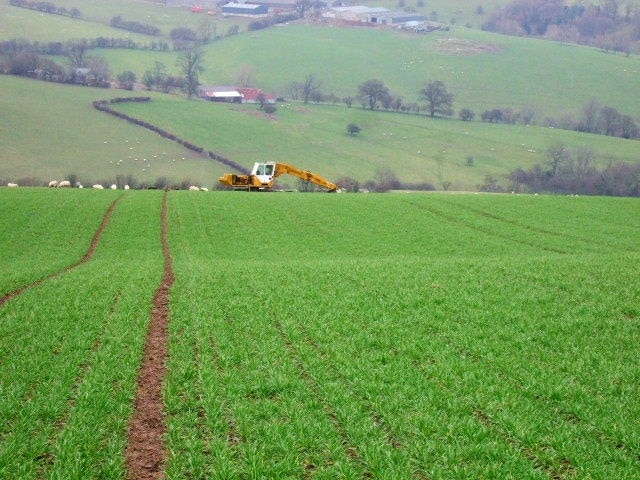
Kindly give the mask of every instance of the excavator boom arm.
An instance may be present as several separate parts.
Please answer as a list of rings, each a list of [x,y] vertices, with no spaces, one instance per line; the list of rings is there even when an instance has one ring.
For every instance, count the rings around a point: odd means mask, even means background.
[[[282,163],[276,163],[276,170],[274,176],[275,177],[285,174],[289,174],[323,187],[328,189],[331,192],[335,191],[339,188],[337,185],[327,180],[323,177],[310,171],[304,171],[290,165]]]

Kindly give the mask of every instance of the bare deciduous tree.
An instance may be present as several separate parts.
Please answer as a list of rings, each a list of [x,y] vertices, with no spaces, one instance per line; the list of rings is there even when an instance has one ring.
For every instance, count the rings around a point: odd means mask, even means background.
[[[189,98],[192,98],[193,94],[196,93],[199,82],[199,74],[204,70],[203,63],[203,58],[204,54],[202,50],[197,47],[191,47],[187,49],[178,57],[177,64],[180,68],[185,80],[185,90]]]

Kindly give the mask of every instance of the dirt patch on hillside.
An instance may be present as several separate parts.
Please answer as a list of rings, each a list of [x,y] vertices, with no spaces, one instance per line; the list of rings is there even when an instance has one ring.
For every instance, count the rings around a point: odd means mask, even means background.
[[[498,53],[502,51],[502,47],[494,44],[467,40],[453,37],[436,39],[436,51],[445,54],[470,55],[477,55],[491,53]]]
[[[122,196],[121,196],[114,200],[107,210],[99,227],[93,237],[89,248],[81,260],[65,268],[46,277],[19,288],[0,297],[0,306],[32,287],[40,285],[45,281],[58,276],[77,267],[82,264],[88,262],[92,257],[99,244],[101,237],[109,222],[111,215]]]
[[[167,236],[168,223],[167,218],[167,195],[165,191],[162,208],[162,243],[165,262],[163,279],[155,294],[142,365],[138,375],[138,385],[133,414],[129,426],[126,453],[127,478],[134,480],[164,479],[164,465],[167,455],[164,437],[166,430],[162,386],[165,375],[168,354],[169,293],[174,281],[171,256]]]

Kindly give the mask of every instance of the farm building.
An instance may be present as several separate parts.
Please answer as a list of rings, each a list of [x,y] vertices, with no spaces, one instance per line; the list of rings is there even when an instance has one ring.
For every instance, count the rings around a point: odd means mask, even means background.
[[[397,25],[412,21],[423,21],[427,18],[421,14],[415,14],[400,12],[393,12],[383,7],[349,6],[347,7],[333,7],[323,14],[326,18],[333,18],[339,20],[354,22],[369,23],[384,25]]]
[[[263,95],[267,103],[275,103],[276,98],[274,94],[265,93],[263,90],[256,88],[237,88],[234,86],[198,86],[198,95],[202,98],[208,101],[234,103],[258,103],[260,95]]]
[[[348,21],[370,23],[380,23],[379,18],[390,13],[388,9],[381,7],[351,6],[346,7],[334,7],[329,9],[324,15],[325,17]]]
[[[223,15],[248,16],[254,17],[255,16],[263,16],[268,14],[268,7],[265,5],[245,3],[235,3],[231,2],[222,6],[221,10]]]
[[[282,12],[291,11],[296,9],[296,5],[299,0],[264,0],[259,3],[265,6],[274,13],[278,13]]]
[[[276,98],[277,97],[273,94],[264,93],[263,90],[256,88],[238,88],[237,90],[242,96],[242,103],[258,103],[260,95],[263,95],[266,102],[269,103],[275,103]]]
[[[198,86],[198,95],[205,100],[217,102],[240,103],[242,102],[242,94],[233,86]]]

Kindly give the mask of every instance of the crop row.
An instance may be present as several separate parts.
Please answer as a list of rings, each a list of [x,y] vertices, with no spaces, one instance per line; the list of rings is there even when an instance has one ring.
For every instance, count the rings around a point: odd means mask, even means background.
[[[0,396],[0,478],[124,478],[124,451],[127,424],[131,411],[142,347],[149,318],[149,304],[162,275],[162,254],[159,238],[160,196],[158,192],[141,192],[143,195],[126,196],[120,200],[91,260],[27,290],[4,305],[0,311]],[[79,204],[75,219],[88,215],[94,220],[100,220],[109,204],[104,198],[102,215],[90,215],[99,204],[90,197],[75,193],[76,201],[85,200],[87,204]],[[44,244],[48,241],[46,235],[39,235]],[[95,229],[85,236],[91,239]],[[57,201],[49,199],[51,205],[56,205]]]
[[[253,195],[219,191],[204,195],[178,191],[167,194],[170,244],[175,281],[170,292],[169,361],[164,386],[167,458],[165,467],[168,478],[634,478],[640,444],[637,344],[640,252],[635,241],[637,203],[605,199],[500,196],[388,195]],[[92,259],[45,281],[0,306],[0,478],[123,478],[126,474],[124,457],[127,430],[154,291],[162,279],[161,192],[141,191],[120,196]],[[70,192],[68,197],[84,200],[70,214],[92,226],[60,269],[76,262],[116,195],[108,192]],[[72,244],[76,237],[63,228],[53,236]],[[42,278],[43,272],[29,266],[28,276]],[[101,211],[94,199],[106,194]]]
[[[177,270],[171,346],[171,367],[166,392],[169,403],[170,473],[175,476],[213,476],[222,471],[241,477],[452,478],[542,478],[634,478],[639,446],[637,368],[632,359],[639,352],[633,340],[638,324],[639,287],[633,274],[640,260],[625,227],[617,241],[590,240],[589,232],[610,229],[638,205],[629,203],[607,217],[592,217],[580,198],[576,210],[547,210],[544,219],[531,198],[522,198],[523,206],[493,214],[490,201],[479,207],[472,197],[376,197],[366,200],[299,198],[294,209],[284,197],[248,197],[208,203],[206,197],[174,197],[174,222],[202,227],[195,233],[180,228],[172,236]],[[268,211],[274,227],[254,228]],[[466,248],[450,256],[439,242]],[[493,196],[496,209],[512,200]],[[568,221],[577,227],[567,234],[561,226]],[[190,447],[179,441],[190,437]]]
[[[21,189],[13,193],[1,188],[0,199],[3,206],[3,213],[0,217],[0,293],[7,293],[17,288],[56,272],[80,260],[89,248],[93,236],[100,225],[109,206],[118,196],[112,192],[103,192],[107,195],[93,195],[89,192],[72,192],[64,190],[53,191],[44,189]]]

